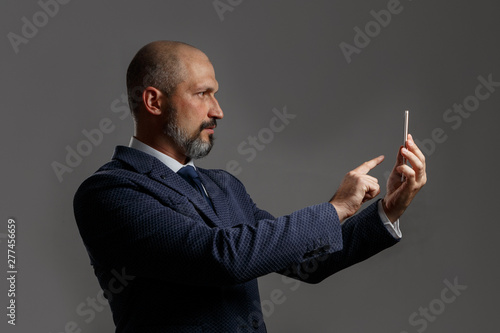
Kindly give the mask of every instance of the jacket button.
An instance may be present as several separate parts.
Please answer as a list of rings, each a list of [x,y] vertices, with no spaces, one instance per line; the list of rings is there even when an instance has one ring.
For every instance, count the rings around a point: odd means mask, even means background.
[[[162,179],[166,179],[166,176],[164,175],[160,175],[161,180]]]
[[[253,320],[252,321],[252,325],[254,329],[260,328],[259,327],[259,321],[255,319]]]

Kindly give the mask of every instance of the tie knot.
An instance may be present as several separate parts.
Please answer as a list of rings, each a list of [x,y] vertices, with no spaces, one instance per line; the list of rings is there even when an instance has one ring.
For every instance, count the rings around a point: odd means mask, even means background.
[[[179,170],[177,173],[183,178],[189,182],[189,180],[198,180],[199,178],[198,174],[195,169],[191,165],[187,165]]]

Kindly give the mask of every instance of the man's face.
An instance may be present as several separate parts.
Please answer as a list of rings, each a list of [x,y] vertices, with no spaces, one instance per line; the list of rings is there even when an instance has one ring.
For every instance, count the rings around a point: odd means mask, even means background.
[[[207,57],[200,51],[194,50],[183,54],[183,58],[186,70],[183,82],[179,83],[175,89],[174,93],[170,96],[167,109],[165,113],[165,120],[164,133],[171,138],[184,155],[190,158],[195,159],[206,156],[210,151],[213,145],[213,136],[217,119],[222,119],[223,113],[215,97],[218,87],[213,67]]]

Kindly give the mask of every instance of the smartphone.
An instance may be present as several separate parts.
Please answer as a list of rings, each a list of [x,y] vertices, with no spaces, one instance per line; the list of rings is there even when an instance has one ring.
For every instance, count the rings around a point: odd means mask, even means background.
[[[406,110],[404,113],[404,124],[403,128],[404,136],[403,144],[406,149],[407,147],[408,130],[409,118],[409,110]],[[403,157],[403,164],[406,164],[407,162],[406,158]],[[405,179],[404,175],[402,175],[401,177],[401,181],[402,183]]]

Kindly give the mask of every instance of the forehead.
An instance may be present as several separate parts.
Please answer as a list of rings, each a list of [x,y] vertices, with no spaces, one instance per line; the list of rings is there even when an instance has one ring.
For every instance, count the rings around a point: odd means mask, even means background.
[[[184,78],[184,82],[190,87],[202,85],[211,88],[216,88],[217,84],[215,77],[215,72],[213,66],[208,58],[204,53],[200,51],[195,49],[180,55],[183,65],[185,73]]]

